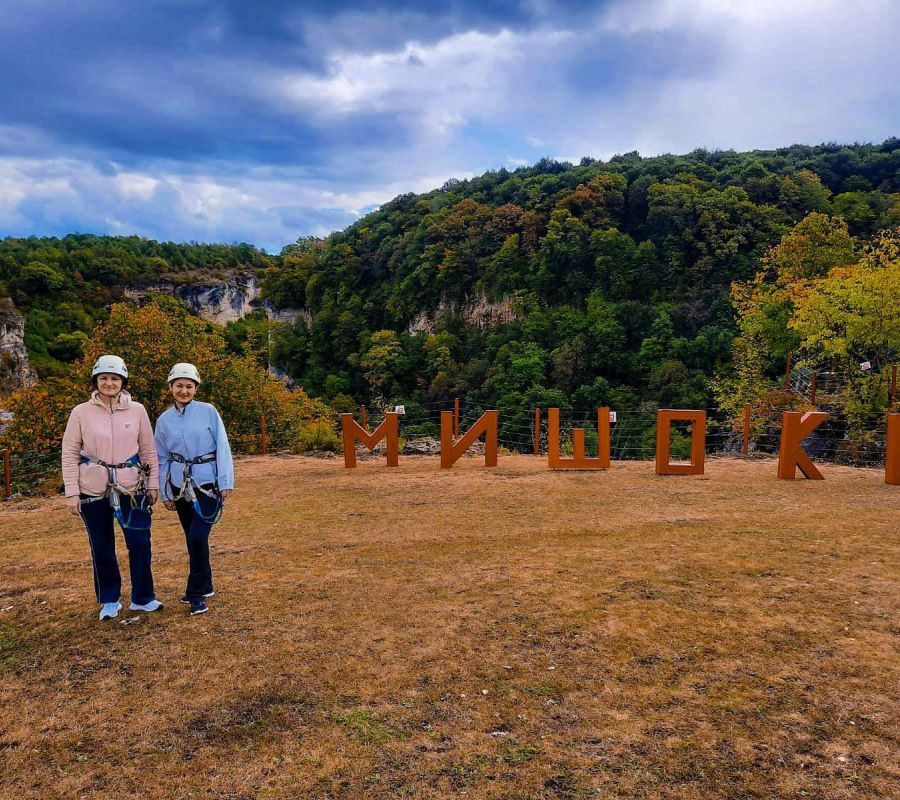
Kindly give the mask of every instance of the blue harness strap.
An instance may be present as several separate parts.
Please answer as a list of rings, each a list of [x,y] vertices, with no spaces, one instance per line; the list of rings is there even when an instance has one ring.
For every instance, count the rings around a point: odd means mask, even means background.
[[[171,464],[174,462],[183,465],[183,474],[182,485],[176,500],[183,498],[192,504],[194,511],[205,524],[216,525],[220,520],[224,510],[224,501],[216,480],[211,491],[198,484],[192,473],[192,467],[197,464],[216,463],[216,453],[212,452],[191,459],[187,459],[179,453],[171,452],[168,458],[168,466],[167,483],[172,487],[171,476]],[[214,500],[215,504],[213,513],[208,516],[204,514],[200,506],[197,495],[198,492]]]
[[[80,464],[98,464],[107,470],[107,485],[104,496],[81,501],[87,503],[106,498],[112,507],[114,515],[123,529],[128,528],[135,530],[149,530],[151,525],[152,507],[145,489],[145,485],[150,471],[149,464],[141,464],[139,454],[135,454],[123,462],[112,464],[106,462],[83,451],[80,455]],[[134,492],[130,492],[118,483],[117,469],[138,468],[138,483]],[[123,513],[121,503],[121,494],[128,496],[130,500],[129,511],[127,517]],[[134,519],[137,511],[138,518]]]

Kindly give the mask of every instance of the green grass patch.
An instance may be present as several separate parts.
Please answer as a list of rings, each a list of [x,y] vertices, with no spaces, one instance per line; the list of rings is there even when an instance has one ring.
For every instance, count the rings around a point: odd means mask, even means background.
[[[536,745],[525,744],[520,746],[508,746],[504,748],[500,755],[499,759],[503,762],[509,764],[521,764],[526,763],[541,753],[541,748]]]
[[[382,720],[370,709],[362,707],[345,712],[336,713],[332,715],[333,720],[345,727],[363,744],[382,744],[400,738],[400,732]]]
[[[454,787],[458,789],[466,789],[472,787],[477,782],[479,777],[485,768],[489,766],[491,762],[487,759],[483,757],[478,757],[469,762],[461,764],[452,764],[446,767],[442,770],[442,774],[446,776]]]
[[[0,621],[0,671],[16,669],[24,660],[29,652],[30,646],[20,630],[9,622]]]
[[[563,700],[564,694],[562,687],[555,682],[545,681],[535,686],[527,687],[525,691],[532,695],[554,700],[558,702]]]

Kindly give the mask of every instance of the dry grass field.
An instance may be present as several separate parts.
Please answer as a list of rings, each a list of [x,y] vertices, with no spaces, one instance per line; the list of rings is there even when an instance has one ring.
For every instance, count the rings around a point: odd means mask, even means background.
[[[825,466],[826,482],[778,482],[773,461],[713,460],[703,477],[655,477],[650,463],[615,463],[608,473],[550,473],[541,460],[515,455],[489,471],[471,457],[442,472],[435,457],[405,458],[397,470],[371,460],[348,472],[338,460],[251,457],[238,463],[239,489],[213,535],[213,565],[218,592],[207,615],[192,619],[177,601],[184,587],[187,553],[173,514],[158,512],[153,533],[156,588],[167,609],[150,617],[123,612],[116,622],[97,621],[86,535],[59,498],[6,504],[0,511],[0,790],[3,798],[231,798],[758,798],[900,798],[900,596],[900,488],[885,486],[880,472]]]

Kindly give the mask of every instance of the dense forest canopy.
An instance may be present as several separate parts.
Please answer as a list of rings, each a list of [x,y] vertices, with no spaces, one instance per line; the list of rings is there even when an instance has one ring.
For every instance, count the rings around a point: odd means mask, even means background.
[[[853,265],[880,231],[900,226],[900,138],[878,144],[803,146],[745,153],[698,150],[688,154],[644,158],[632,152],[602,162],[587,158],[577,165],[545,160],[525,169],[495,171],[421,195],[402,195],[326,239],[302,238],[272,257],[248,245],[163,244],[135,237],[68,236],[62,239],[7,239],[0,242],[0,298],[6,295],[27,315],[26,341],[37,369],[47,377],[81,355],[85,338],[127,283],[149,283],[161,278],[181,284],[235,272],[262,271],[264,295],[274,307],[308,311],[291,324],[272,322],[262,310],[225,331],[227,347],[283,369],[312,395],[321,396],[338,408],[403,400],[407,407],[459,398],[512,410],[554,405],[585,410],[604,403],[620,408],[664,406],[709,407],[715,401],[713,376],[731,370],[735,343],[761,342],[760,359],[752,368],[756,383],[782,371],[788,349],[801,345],[800,327],[789,327],[789,314],[807,307],[763,290],[791,276],[796,241],[828,240],[805,253],[814,272]],[[474,302],[506,308],[505,324],[475,325],[465,309]],[[733,285],[752,287],[757,319],[765,321],[766,331],[751,330]]]
[[[283,250],[283,265],[269,273],[263,288],[276,305],[308,308],[313,322],[273,331],[269,356],[310,391],[341,404],[353,399],[442,401],[454,396],[511,409],[552,405],[588,409],[600,404],[635,408],[642,403],[705,408],[713,403],[711,376],[730,365],[736,326],[730,286],[755,279],[767,251],[812,213],[845,223],[852,253],[880,230],[900,225],[900,139],[878,145],[794,147],[749,153],[696,151],[687,155],[644,158],[633,152],[602,162],[585,159],[577,166],[545,160],[529,168],[491,172],[469,181],[451,181],[429,194],[401,196],[324,241],[303,240]],[[457,311],[474,297],[513,304],[517,321],[484,329],[466,323]],[[427,334],[409,334],[409,323],[423,312],[438,312]],[[784,367],[785,352],[772,348],[764,368],[774,375]]]

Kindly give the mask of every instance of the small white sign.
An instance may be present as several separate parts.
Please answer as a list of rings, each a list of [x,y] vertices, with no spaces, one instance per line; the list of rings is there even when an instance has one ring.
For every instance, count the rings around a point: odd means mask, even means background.
[[[394,411],[399,415],[405,415],[405,405],[396,405]]]
[[[867,371],[872,369],[871,364],[869,361],[865,361],[860,363],[860,369],[864,371]]]
[[[610,422],[613,423],[617,422],[617,412],[615,411],[610,411],[609,414]]]

